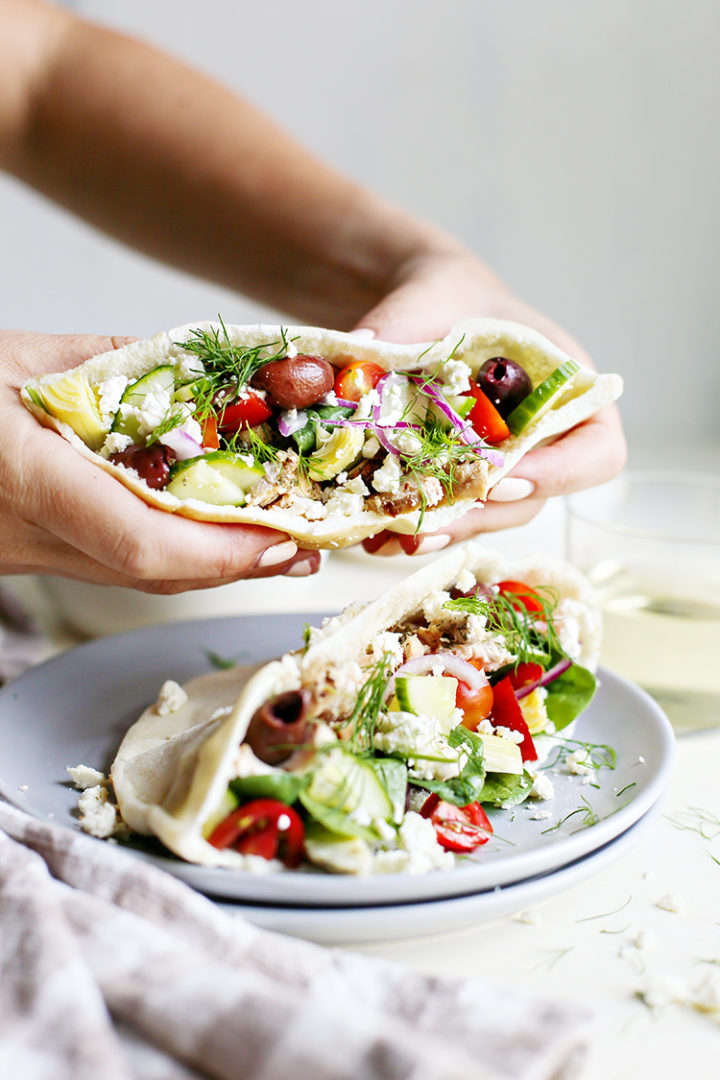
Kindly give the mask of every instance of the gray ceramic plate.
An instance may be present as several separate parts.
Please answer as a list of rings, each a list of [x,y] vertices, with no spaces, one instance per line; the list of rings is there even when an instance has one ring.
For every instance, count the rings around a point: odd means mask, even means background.
[[[607,671],[601,671],[598,693],[575,727],[575,738],[612,746],[618,758],[614,769],[602,768],[592,775],[592,786],[560,765],[548,772],[555,786],[555,799],[492,813],[496,837],[450,870],[419,876],[399,874],[356,878],[329,875],[310,870],[256,874],[192,866],[168,854],[137,849],[137,853],[209,895],[256,903],[321,906],[385,905],[460,896],[545,874],[592,853],[624,833],[654,805],[669,782],[674,737],[664,714],[646,693]],[[271,658],[301,642],[304,623],[318,620],[317,613],[224,618],[159,626],[94,641],[38,667],[0,691],[0,795],[35,816],[77,827],[74,815],[78,794],[69,783],[65,767],[81,763],[107,770],[124,732],[154,697],[167,677],[181,682],[212,669],[209,652],[244,663]],[[545,820],[532,819],[538,808],[551,812]]]

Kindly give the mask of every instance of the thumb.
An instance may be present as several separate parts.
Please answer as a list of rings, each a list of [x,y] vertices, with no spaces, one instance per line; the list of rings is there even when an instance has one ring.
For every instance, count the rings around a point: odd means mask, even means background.
[[[372,330],[377,338],[385,341],[410,344],[431,341],[444,337],[450,327],[462,314],[458,309],[457,297],[451,286],[440,278],[434,278],[432,285],[421,278],[414,278],[396,287],[359,321],[355,329]]]

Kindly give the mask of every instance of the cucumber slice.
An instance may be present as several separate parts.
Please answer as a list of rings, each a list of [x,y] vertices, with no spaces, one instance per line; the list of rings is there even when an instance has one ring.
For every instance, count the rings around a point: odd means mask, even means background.
[[[352,464],[361,452],[364,441],[364,428],[336,428],[323,443],[319,449],[308,458],[309,476],[312,480],[319,481],[331,479]],[[318,426],[317,432],[319,436],[324,429]]]
[[[264,470],[260,465],[249,466],[243,456],[230,451],[220,451],[178,462],[171,467],[166,491],[181,499],[194,499],[214,505],[228,505],[243,506],[246,500],[246,494],[264,475]]]
[[[375,770],[370,766],[343,749],[334,749],[322,755],[319,765],[313,772],[307,791],[310,801],[315,801],[349,816],[359,810],[365,811],[368,826],[374,819],[392,820],[393,808],[391,801]],[[303,801],[305,793],[301,792],[299,798]]]
[[[521,775],[524,771],[521,753],[519,746],[510,740],[494,735],[477,733],[483,743],[485,768],[488,773],[501,773]]]
[[[172,365],[160,365],[128,385],[121,398],[119,407],[112,425],[112,431],[128,436],[136,443],[143,441],[140,431],[140,422],[134,411],[143,406],[149,396],[158,399],[161,403],[166,396],[170,405],[175,383],[175,373]]]
[[[313,822],[308,822],[305,834],[305,845],[307,856],[311,862],[334,873],[368,874],[372,866],[372,853],[367,841],[360,837],[349,838],[340,836]]]
[[[510,413],[506,419],[507,425],[513,435],[518,435],[533,421],[537,420],[549,406],[556,395],[565,385],[580,370],[580,365],[573,360],[568,360],[562,364],[528,394]]]
[[[240,801],[230,788],[228,788],[218,809],[208,818],[203,827],[202,834],[205,839],[213,832],[215,828],[239,806]]]
[[[450,677],[410,675],[406,676],[397,676],[395,684],[395,696],[401,710],[443,721],[450,720],[454,712],[458,680]]]
[[[103,443],[108,430],[102,420],[95,390],[90,385],[86,376],[76,369],[53,383],[40,387],[31,394],[32,400],[51,415],[70,426],[91,450],[98,450]]]

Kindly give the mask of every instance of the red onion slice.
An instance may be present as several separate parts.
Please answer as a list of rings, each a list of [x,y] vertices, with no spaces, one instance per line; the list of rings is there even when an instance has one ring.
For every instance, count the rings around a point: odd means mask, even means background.
[[[180,461],[200,456],[206,453],[206,449],[181,428],[173,428],[158,437],[158,441],[172,450],[175,454],[176,460]]]
[[[488,460],[493,465],[502,466],[504,459],[504,455],[488,446],[482,438],[473,429],[471,424],[462,418],[450,405],[439,388],[430,381],[416,375],[413,380],[421,392],[431,399],[457,432],[459,438],[477,453]]]
[[[345,408],[349,408],[355,411],[358,407],[358,402],[340,398],[336,398],[334,404],[340,407]]]
[[[572,666],[572,660],[566,656],[565,658],[546,671],[541,678],[515,691],[516,699],[520,700],[528,695],[534,690],[541,686],[545,686],[557,678]]]
[[[288,437],[305,426],[307,422],[307,413],[303,410],[288,410],[281,413],[278,418],[277,424],[279,433],[284,437]],[[294,411],[295,415],[292,415]]]
[[[467,661],[450,652],[439,652],[412,659],[406,662],[399,667],[389,681],[385,693],[387,699],[394,690],[395,682],[398,675],[425,675],[441,668],[444,673],[456,678],[467,686],[470,691],[477,692],[488,684],[489,680],[483,671],[478,669]]]

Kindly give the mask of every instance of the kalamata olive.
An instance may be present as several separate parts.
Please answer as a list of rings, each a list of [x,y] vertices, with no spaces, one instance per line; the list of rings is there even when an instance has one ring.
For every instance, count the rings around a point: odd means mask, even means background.
[[[490,400],[502,417],[506,418],[513,410],[533,389],[531,380],[523,368],[511,359],[498,357],[486,361],[478,372],[477,381],[483,392]]]
[[[303,354],[269,362],[260,367],[251,380],[253,386],[266,392],[271,403],[283,409],[304,408],[317,402],[334,387],[334,371],[329,362],[320,357]]]
[[[138,445],[133,445],[122,451],[112,454],[109,459],[112,463],[122,465],[137,472],[141,479],[152,489],[163,489],[167,483],[171,466],[177,457],[169,447],[159,443],[155,443],[148,446]]]
[[[299,690],[285,692],[274,696],[257,709],[252,717],[244,740],[259,759],[267,764],[276,765],[290,757],[294,750],[308,741],[312,722],[307,718],[308,696],[306,691]]]

